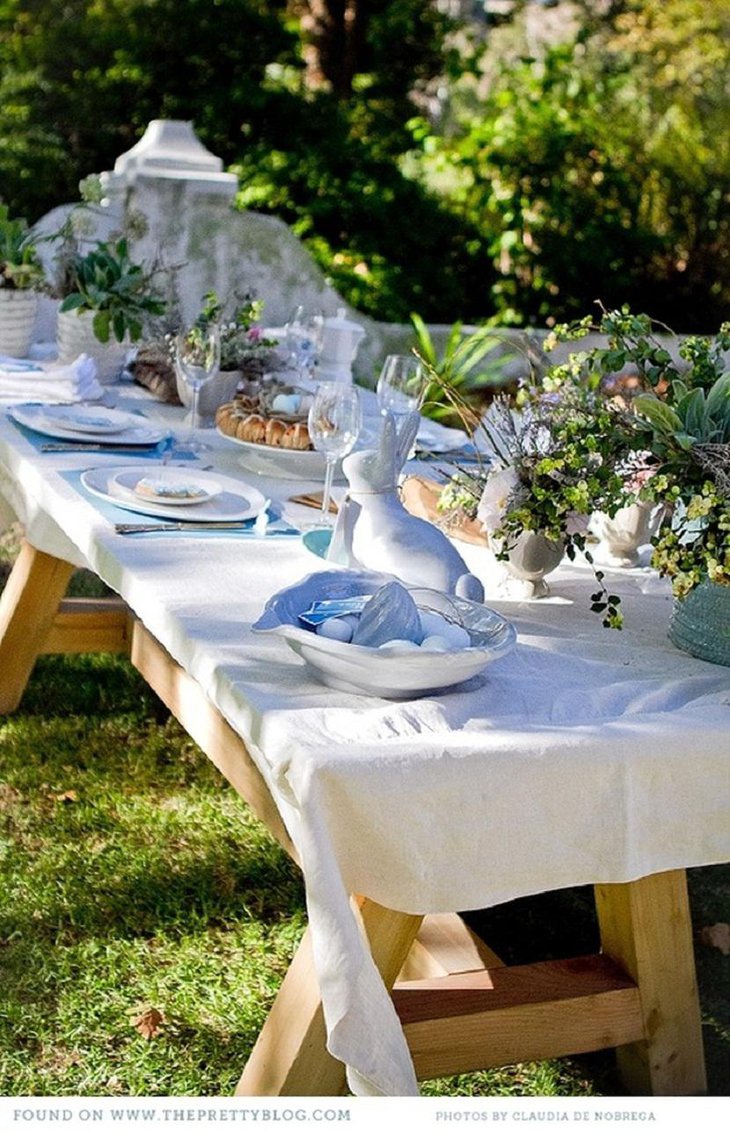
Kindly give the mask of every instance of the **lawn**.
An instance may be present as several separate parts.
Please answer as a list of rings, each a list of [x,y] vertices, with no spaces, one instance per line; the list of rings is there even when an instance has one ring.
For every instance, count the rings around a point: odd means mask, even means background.
[[[231,1093],[306,923],[299,872],[126,662],[118,657],[41,657],[19,711],[0,720],[0,1085],[3,1095],[84,1096],[219,1096]],[[580,953],[596,946],[590,890],[578,889],[517,902],[468,917],[507,961]],[[722,951],[703,942],[702,928],[729,919],[730,868],[716,866],[689,873],[711,1095],[727,1095],[730,1039],[730,963]],[[423,1085],[429,1095],[608,1096],[621,1093],[608,1053],[479,1073]]]

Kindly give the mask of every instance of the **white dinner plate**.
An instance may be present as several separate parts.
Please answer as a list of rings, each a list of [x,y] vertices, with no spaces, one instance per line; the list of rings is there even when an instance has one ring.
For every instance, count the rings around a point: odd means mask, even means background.
[[[325,458],[316,450],[303,450],[289,449],[241,440],[218,429],[218,433],[226,440],[236,445],[240,450],[241,462],[250,470],[259,474],[282,478],[318,480],[324,476],[325,468]]]
[[[49,405],[42,408],[41,423],[57,426],[76,432],[89,433],[117,433],[135,423],[129,413],[105,407],[66,405]]]
[[[212,480],[205,473],[174,467],[160,467],[141,475],[139,469],[127,469],[114,476],[110,484],[111,493],[115,495],[121,491],[120,497],[163,506],[193,506],[207,501],[220,493],[222,489],[219,479]]]
[[[90,493],[123,509],[146,515],[185,521],[240,521],[254,517],[266,508],[266,501],[261,492],[250,484],[236,478],[195,470],[138,466],[132,467],[92,468],[81,474],[81,482]],[[218,487],[218,493],[201,503],[191,504],[183,509],[178,506],[140,499],[128,485],[146,476],[178,472],[205,487],[214,485]],[[119,477],[127,477],[123,484],[119,482]]]
[[[72,440],[84,442],[137,445],[143,446],[157,443],[166,435],[166,431],[151,425],[139,415],[101,407],[84,407],[87,423],[94,419],[100,423],[98,428],[80,428],[77,421],[76,427],[72,427],[68,414],[71,410],[80,413],[82,407],[28,404],[15,406],[9,411],[9,415],[20,424],[36,432],[61,440]]]

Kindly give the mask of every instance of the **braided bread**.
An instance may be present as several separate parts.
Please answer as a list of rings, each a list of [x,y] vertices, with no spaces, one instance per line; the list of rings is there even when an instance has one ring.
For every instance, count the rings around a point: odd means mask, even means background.
[[[221,432],[242,441],[303,451],[310,450],[312,446],[306,422],[300,421],[288,423],[274,416],[266,417],[260,412],[250,410],[248,406],[241,404],[238,398],[233,402],[226,403],[217,409],[215,419],[216,425]]]

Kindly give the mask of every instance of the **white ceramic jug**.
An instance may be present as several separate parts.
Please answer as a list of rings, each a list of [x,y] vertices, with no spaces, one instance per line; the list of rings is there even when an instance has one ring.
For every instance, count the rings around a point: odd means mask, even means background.
[[[325,318],[323,328],[323,343],[318,365],[318,378],[326,380],[352,381],[352,364],[355,359],[360,343],[365,334],[364,328],[357,323],[348,319],[344,308],[340,308],[335,317]]]

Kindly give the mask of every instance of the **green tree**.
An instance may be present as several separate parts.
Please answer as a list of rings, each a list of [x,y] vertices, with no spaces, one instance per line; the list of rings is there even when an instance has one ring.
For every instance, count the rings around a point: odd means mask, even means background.
[[[282,60],[295,64],[297,39],[282,20],[287,0],[93,0],[0,0],[0,183],[3,200],[35,217],[59,202],[76,199],[79,177],[109,167],[116,157],[136,141],[150,119],[161,117],[191,119],[203,141],[228,162],[241,152],[247,132],[260,128],[267,109],[263,81],[267,65]]]
[[[645,305],[648,291],[656,314],[682,329],[710,330],[723,315],[730,298],[730,144],[725,127],[729,106],[726,78],[730,65],[730,8],[721,0],[627,0],[606,6],[600,19],[594,5],[583,5],[587,17],[574,40],[547,48],[542,57],[523,59],[500,68],[485,92],[472,83],[466,94],[457,95],[447,131],[438,137],[421,122],[421,174],[426,184],[440,186],[453,207],[480,229],[500,274],[492,292],[502,320],[539,322],[571,316],[597,298],[609,305]]]

